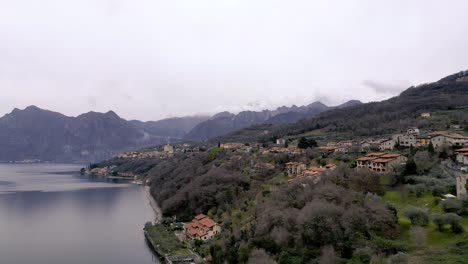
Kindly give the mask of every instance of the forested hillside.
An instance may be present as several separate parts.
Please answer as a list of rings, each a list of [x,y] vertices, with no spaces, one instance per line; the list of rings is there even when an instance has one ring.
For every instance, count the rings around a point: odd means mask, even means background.
[[[460,125],[464,126],[468,125],[468,81],[458,78],[456,73],[437,82],[421,85],[417,87],[411,87],[397,96],[384,101],[368,103],[344,109],[335,109],[321,113],[315,117],[292,124],[286,125],[264,125],[234,132],[221,138],[220,140],[236,140],[240,141],[259,140],[268,140],[272,137],[292,136],[320,129],[323,133],[337,133],[345,135],[346,137],[383,135],[403,130],[410,126],[415,126],[423,128],[444,129],[447,124],[451,124],[451,119],[444,120],[426,119],[421,118],[421,113],[428,112],[450,111]]]

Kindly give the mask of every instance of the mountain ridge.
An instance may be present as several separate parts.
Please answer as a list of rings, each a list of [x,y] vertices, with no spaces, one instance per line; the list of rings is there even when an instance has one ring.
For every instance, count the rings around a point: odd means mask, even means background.
[[[199,124],[184,137],[184,139],[194,141],[202,141],[211,139],[241,129],[255,125],[264,124],[286,124],[293,123],[306,118],[314,116],[320,113],[337,107],[338,108],[349,107],[361,104],[363,103],[354,99],[337,106],[331,107],[317,101],[305,106],[300,106],[292,105],[291,107],[283,106],[277,108],[273,110],[251,111],[244,111],[234,114],[227,112],[218,113],[208,120]]]

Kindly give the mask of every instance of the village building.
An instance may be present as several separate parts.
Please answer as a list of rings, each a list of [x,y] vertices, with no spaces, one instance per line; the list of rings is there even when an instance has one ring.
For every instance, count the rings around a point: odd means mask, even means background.
[[[379,150],[380,148],[381,140],[367,139],[369,140],[362,141],[361,144],[361,152],[364,152],[372,150]]]
[[[418,134],[416,133],[407,133],[405,134],[397,134],[392,136],[392,140],[393,139],[395,143],[395,147],[397,145],[407,147],[412,147],[410,146],[416,147],[414,146],[419,146],[418,139]]]
[[[91,175],[106,176],[110,175],[111,173],[111,169],[107,167],[103,167],[105,168],[95,168],[90,170],[89,172]]]
[[[224,143],[220,145],[221,148],[229,150],[241,149],[241,148],[245,147],[245,144],[243,143],[232,142],[230,143]]]
[[[379,148],[381,151],[388,150],[393,150],[396,144],[396,142],[392,139],[384,139],[380,141]]]
[[[163,148],[164,152],[168,153],[169,154],[173,154],[174,152],[174,147],[172,145],[168,144],[166,144]]]
[[[296,177],[302,175],[302,174],[306,169],[306,164],[298,162],[289,162],[287,163],[286,164],[286,171],[288,176],[291,177]]]
[[[275,165],[271,163],[259,162],[257,162],[254,167],[255,172],[260,173],[262,173],[273,170],[275,169]]]
[[[214,221],[209,217],[205,215],[202,214],[195,216],[191,223],[184,224],[184,231],[187,237],[188,238],[194,240],[202,240],[204,241],[212,238],[221,232],[221,227]]]
[[[427,112],[423,112],[425,113],[421,113],[421,117],[424,118],[430,118],[431,116],[431,114]]]
[[[427,134],[432,137],[431,138],[432,143],[435,148],[440,147],[445,145],[452,146],[468,146],[468,137],[462,135],[456,134],[452,134],[445,131],[440,131],[442,132],[434,132]]]
[[[302,175],[300,175],[292,179],[288,180],[289,183],[293,182],[299,179],[303,179],[305,178],[312,179],[314,183],[317,183],[325,172],[328,171],[332,170],[336,168],[336,164],[328,164],[322,167],[318,167],[314,166],[310,167],[303,171]]]
[[[328,155],[332,154],[339,151],[337,151],[339,148],[335,146],[322,146],[318,148],[321,152],[324,155]]]
[[[463,148],[461,149],[455,150],[456,156],[457,154],[456,158],[457,162],[461,164],[468,165],[468,148]]]
[[[333,146],[338,148],[333,152],[338,153],[349,153],[351,149],[353,146],[357,146],[357,142],[349,140],[345,141],[341,141],[336,143],[331,144],[327,144],[327,146]]]
[[[299,155],[303,153],[305,151],[296,147],[291,146],[291,147],[284,148],[286,147],[274,147],[267,149],[265,149],[260,153],[265,154],[273,154],[282,153],[294,155]]]
[[[420,132],[419,128],[415,127],[411,127],[407,129],[407,133],[408,135],[419,134]]]
[[[394,153],[377,152],[375,153],[370,153],[363,157],[356,159],[357,165],[357,169],[361,169],[365,168],[376,172],[383,173],[389,171],[394,167],[406,163],[407,159],[406,157],[400,154]]]
[[[285,146],[286,144],[286,139],[282,138],[276,140],[276,144],[279,145]]]
[[[431,138],[433,138],[429,135],[421,135],[416,138],[417,145],[415,146],[428,146],[431,141]]]
[[[467,190],[468,186],[467,184],[468,178],[468,174],[461,174],[463,175],[458,175],[456,178],[456,183],[457,197],[460,198],[465,195],[467,195]]]

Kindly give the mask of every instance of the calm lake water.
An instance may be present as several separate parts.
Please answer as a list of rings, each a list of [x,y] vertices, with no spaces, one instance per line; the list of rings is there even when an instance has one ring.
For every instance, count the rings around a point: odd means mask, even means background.
[[[0,164],[0,263],[5,264],[114,264],[142,264],[159,263],[148,248],[144,239],[142,228],[145,222],[153,220],[154,213],[148,201],[143,187],[127,184],[92,180],[77,173],[80,167],[75,165],[38,164],[18,165]]]

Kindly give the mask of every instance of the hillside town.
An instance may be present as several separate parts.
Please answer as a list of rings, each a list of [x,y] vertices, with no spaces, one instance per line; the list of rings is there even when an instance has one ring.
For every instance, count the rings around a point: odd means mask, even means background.
[[[444,200],[460,198],[467,194],[467,188],[468,172],[465,166],[468,165],[468,138],[455,130],[439,131],[425,131],[415,127],[409,127],[406,131],[383,138],[351,139],[346,140],[312,143],[303,147],[303,142],[309,142],[301,138],[285,138],[275,139],[272,143],[220,142],[214,145],[206,145],[202,147],[194,147],[189,144],[177,145],[168,145],[150,150],[129,152],[116,156],[115,160],[130,160],[134,162],[149,159],[169,160],[180,155],[189,157],[193,153],[207,153],[215,158],[223,153],[225,162],[221,167],[244,162],[246,166],[251,168],[247,173],[254,177],[261,177],[261,175],[273,175],[279,172],[278,180],[280,184],[294,185],[299,184],[303,186],[319,184],[323,178],[333,174],[335,170],[341,170],[345,167],[360,173],[370,173],[378,177],[383,178],[409,167],[409,163],[414,161],[410,157],[418,150],[422,150],[437,153],[442,157],[446,155],[453,156],[453,160],[447,159],[442,168],[447,171],[454,174],[452,182],[456,187],[453,195],[449,193],[440,193]],[[223,228],[227,228],[221,217],[212,211],[192,211],[192,221],[181,222],[175,221],[177,215],[167,221],[165,231],[153,231],[153,238],[157,240],[163,238],[156,232],[169,232],[171,239],[177,238],[179,248],[188,248],[190,254],[185,256],[196,256],[209,262],[211,258],[207,258],[203,250],[202,244],[209,244],[222,233]],[[125,175],[125,172],[114,173],[119,168],[114,165],[103,168],[94,168],[90,172],[108,175]],[[279,183],[275,185],[269,185],[264,192],[276,191]],[[143,179],[145,175],[133,175],[139,179]]]

